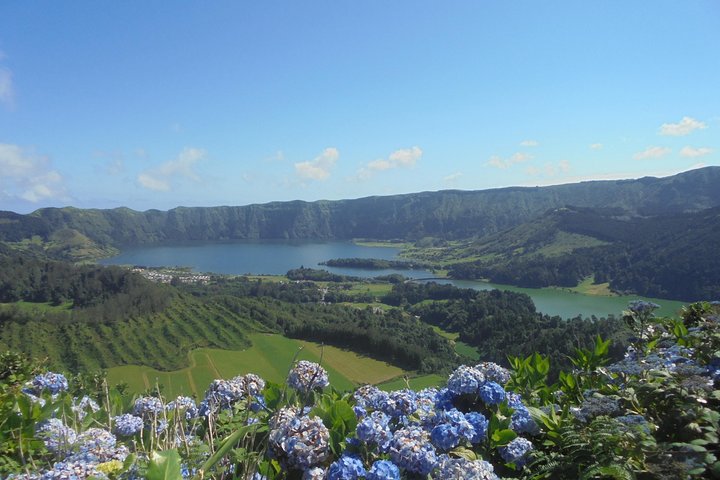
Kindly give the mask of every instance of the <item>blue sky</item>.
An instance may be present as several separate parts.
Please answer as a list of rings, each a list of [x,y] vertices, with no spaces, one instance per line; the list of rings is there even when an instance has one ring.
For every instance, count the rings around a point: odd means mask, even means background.
[[[178,206],[241,205],[279,200],[336,199],[453,188],[469,190],[516,185],[547,185],[594,179],[668,175],[720,161],[720,1],[591,2],[483,1],[331,1],[97,2],[0,2],[0,209],[25,213],[44,206],[167,208]]]

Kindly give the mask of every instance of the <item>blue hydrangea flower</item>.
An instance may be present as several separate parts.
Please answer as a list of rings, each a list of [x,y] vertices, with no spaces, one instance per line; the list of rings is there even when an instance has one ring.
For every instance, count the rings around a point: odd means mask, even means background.
[[[162,401],[159,398],[147,396],[149,397],[140,397],[135,400],[133,411],[135,415],[148,419],[152,418],[163,412],[165,408]]]
[[[514,409],[522,408],[526,408],[524,404],[520,395],[514,392],[506,391],[506,401],[509,406]]]
[[[129,453],[128,449],[125,445],[116,446],[117,442],[115,436],[107,430],[96,428],[90,428],[77,436],[75,454],[70,456],[65,460],[72,461],[81,461],[93,463],[101,463],[113,460],[124,461]]]
[[[515,466],[519,468],[525,465],[529,453],[533,448],[532,443],[528,440],[522,437],[518,437],[513,440],[505,447],[501,447],[499,450],[500,455],[506,462],[515,464]]]
[[[531,417],[529,411],[524,407],[520,408],[516,408],[512,414],[510,428],[517,433],[524,433],[535,434],[539,433],[539,428],[536,422]]]
[[[651,432],[651,426],[644,416],[640,415],[627,415],[623,416],[615,417],[615,420],[621,423],[626,426],[630,429],[636,429],[642,431],[643,433],[650,434]]]
[[[445,480],[449,479],[458,480],[499,480],[499,478],[494,472],[493,466],[488,462],[481,460],[477,460],[471,461],[464,458],[452,458],[446,455],[442,455],[439,460],[437,471],[431,476],[435,480]]]
[[[62,454],[70,451],[76,440],[76,432],[71,428],[66,425],[58,418],[52,418],[37,424],[36,429],[38,436],[44,440],[44,443],[48,450],[56,454]]]
[[[323,463],[330,456],[329,443],[330,433],[319,418],[311,418],[307,416],[298,416],[298,410],[293,408],[283,408],[270,420],[269,447],[270,454],[286,467],[305,470]]]
[[[431,434],[431,440],[434,445],[441,450],[447,451],[458,446],[462,438],[456,427],[448,423],[443,423],[433,427]]]
[[[489,422],[485,416],[478,412],[469,412],[464,415],[466,420],[468,421],[473,428],[474,434],[468,439],[473,445],[481,443],[486,439]]]
[[[380,411],[374,411],[358,422],[356,429],[358,439],[369,444],[376,444],[381,452],[386,452],[392,439],[392,434],[388,426],[390,419],[387,415]]]
[[[478,394],[481,400],[487,405],[496,405],[502,403],[505,399],[506,395],[505,391],[502,386],[496,383],[491,381],[487,381],[480,386],[478,390]]]
[[[465,365],[460,365],[450,376],[448,380],[447,387],[451,392],[457,395],[468,394],[475,394],[480,386],[485,380],[484,374],[474,367],[470,367]]]
[[[114,417],[114,432],[121,436],[131,436],[141,431],[143,427],[143,418],[128,414],[124,414],[119,416]]]
[[[453,402],[455,397],[455,395],[452,391],[447,388],[443,388],[437,393],[435,407],[438,410],[448,410],[454,408]]]
[[[418,427],[406,427],[395,431],[390,449],[390,454],[391,458],[395,464],[411,472],[427,475],[434,469],[437,462],[437,456],[434,448],[429,441],[427,432]]]
[[[69,386],[66,377],[59,373],[47,372],[36,376],[32,381],[32,389],[35,394],[39,395],[44,391],[48,391],[53,395],[54,395],[67,390]]]
[[[387,402],[388,394],[374,386],[366,385],[359,388],[354,392],[353,396],[356,402],[356,405],[366,409],[380,409],[383,403]]]
[[[198,416],[198,408],[195,402],[192,398],[185,396],[178,396],[176,399],[170,402],[166,406],[167,411],[175,411],[179,413],[185,412],[185,418],[189,420]]]
[[[391,417],[396,418],[413,414],[417,409],[417,394],[413,391],[409,389],[404,389],[390,392],[384,401],[381,405],[381,410]]]
[[[66,460],[62,462],[55,463],[52,469],[42,474],[42,476],[36,478],[43,480],[88,479],[86,478],[101,479],[109,478],[103,473],[97,470],[97,464],[80,460]]]
[[[379,460],[374,462],[366,476],[366,480],[400,480],[400,471],[397,465],[387,460]]]
[[[366,475],[365,469],[361,460],[355,456],[343,455],[336,461],[331,464],[328,471],[327,480],[356,480]]]
[[[212,412],[222,409],[227,408],[245,397],[246,389],[244,382],[241,377],[237,377],[231,380],[216,379],[210,384],[206,392],[203,402],[207,405],[207,409]]]
[[[327,371],[317,363],[301,360],[295,366],[290,372],[287,381],[290,387],[302,393],[307,393],[314,390],[321,390],[329,385],[329,381]]]

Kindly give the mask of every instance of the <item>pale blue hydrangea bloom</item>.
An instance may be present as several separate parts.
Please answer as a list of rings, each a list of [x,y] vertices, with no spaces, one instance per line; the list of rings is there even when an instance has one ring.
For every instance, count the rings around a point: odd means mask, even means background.
[[[522,437],[518,437],[513,440],[505,447],[501,447],[499,450],[500,455],[506,462],[515,464],[516,467],[522,467],[527,461],[528,454],[533,448],[532,443],[528,440]]]
[[[400,480],[400,471],[397,465],[387,460],[379,460],[374,462],[366,476],[366,480]]]
[[[295,366],[290,372],[288,378],[287,382],[290,387],[302,393],[307,393],[314,390],[320,390],[329,385],[329,381],[327,371],[317,363],[301,360]]]

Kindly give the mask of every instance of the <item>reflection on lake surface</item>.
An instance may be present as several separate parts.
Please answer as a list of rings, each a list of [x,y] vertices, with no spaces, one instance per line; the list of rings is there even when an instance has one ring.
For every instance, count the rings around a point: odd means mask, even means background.
[[[228,274],[266,274],[281,275],[294,268],[322,268],[334,273],[362,277],[372,277],[397,273],[416,279],[433,277],[433,273],[425,270],[373,270],[320,266],[320,262],[335,258],[360,258],[397,259],[400,249],[393,247],[369,247],[347,242],[235,241],[220,243],[196,243],[190,244],[138,247],[125,250],[117,256],[99,262],[103,264],[156,266],[178,266],[191,267],[194,271]],[[453,280],[437,280],[442,283],[450,283],[459,287],[483,290],[495,288],[526,293],[532,298],[538,310],[544,313],[569,318],[577,315],[602,317],[610,314],[619,315],[631,300],[642,298],[662,305],[661,315],[672,315],[680,308],[682,302],[631,296],[606,297],[585,295],[562,290],[521,288],[475,281]]]

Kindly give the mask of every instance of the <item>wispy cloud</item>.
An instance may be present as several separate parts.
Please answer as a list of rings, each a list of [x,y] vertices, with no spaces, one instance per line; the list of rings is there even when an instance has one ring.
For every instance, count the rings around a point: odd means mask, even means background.
[[[266,162],[280,162],[285,160],[285,156],[283,151],[279,150],[273,154],[264,158],[263,161]]]
[[[659,130],[659,135],[670,136],[685,136],[696,130],[707,128],[706,124],[693,118],[684,116],[679,123],[666,123],[662,125]]]
[[[595,150],[600,150],[602,149],[604,145],[601,143],[594,143],[590,145],[589,148]]]
[[[521,142],[520,141],[520,146],[527,147],[534,147],[539,146],[539,142],[535,140],[525,140]]]
[[[294,165],[296,173],[301,179],[317,180],[321,181],[326,179],[330,176],[332,168],[333,168],[339,157],[339,150],[333,147],[327,147],[321,154],[310,161],[295,163]]]
[[[643,151],[637,153],[632,157],[636,160],[653,159],[660,158],[670,153],[671,149],[668,147],[663,147],[656,146],[652,147],[649,147]]]
[[[454,185],[458,179],[459,180],[464,174],[461,172],[455,172],[455,173],[448,175],[443,178],[443,182],[447,185]]]
[[[556,163],[545,163],[542,168],[531,166],[527,167],[525,171],[528,175],[535,176],[541,176],[549,178],[555,177],[561,174],[568,173],[571,169],[570,163],[566,160],[562,160]]]
[[[423,153],[422,149],[416,146],[410,148],[397,150],[393,152],[386,158],[377,159],[369,162],[358,171],[356,178],[366,180],[372,177],[375,173],[387,170],[399,168],[411,168],[415,166],[418,160],[422,157]]]
[[[713,149],[705,147],[701,147],[697,148],[689,146],[686,146],[680,150],[680,156],[692,158],[704,156],[709,154],[713,152]]]
[[[33,154],[24,150],[20,146],[9,144],[0,144],[0,196],[21,199],[33,203],[37,203],[43,200],[63,200],[67,197],[62,175],[52,168],[51,161],[46,157]]]
[[[179,179],[188,179],[198,183],[202,180],[193,168],[196,163],[206,157],[206,152],[201,149],[187,147],[174,160],[170,160],[159,166],[140,173],[137,178],[138,183],[143,187],[151,190],[160,191],[170,191],[173,186],[173,182]]]
[[[491,156],[486,165],[496,168],[502,169],[506,169],[516,164],[525,162],[530,160],[534,158],[533,155],[521,152],[518,152],[508,158],[503,158],[499,156],[495,155]]]
[[[4,66],[0,65],[0,102],[8,106],[12,106],[14,99],[13,75],[11,70]],[[0,50],[0,61],[3,61],[6,57],[5,53]]]

